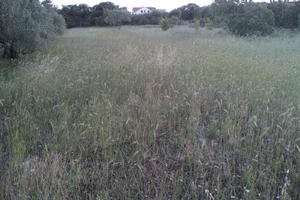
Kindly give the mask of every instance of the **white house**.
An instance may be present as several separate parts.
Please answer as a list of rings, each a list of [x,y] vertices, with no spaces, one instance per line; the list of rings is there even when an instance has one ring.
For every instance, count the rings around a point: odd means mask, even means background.
[[[132,9],[132,14],[137,15],[148,14],[154,11],[155,10],[157,9],[153,7],[136,7]]]

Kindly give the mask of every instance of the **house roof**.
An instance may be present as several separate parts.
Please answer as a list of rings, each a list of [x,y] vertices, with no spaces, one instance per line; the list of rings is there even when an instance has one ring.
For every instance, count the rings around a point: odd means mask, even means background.
[[[134,12],[138,12],[137,11],[143,8],[147,8],[152,11],[156,10],[156,8],[154,7],[135,7],[131,10]]]

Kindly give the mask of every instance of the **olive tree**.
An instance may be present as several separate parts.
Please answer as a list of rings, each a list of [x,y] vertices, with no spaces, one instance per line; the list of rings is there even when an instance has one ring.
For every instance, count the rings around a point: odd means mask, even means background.
[[[39,47],[43,46],[49,41],[54,38],[55,35],[63,32],[64,28],[64,19],[59,15],[58,15],[54,9],[42,6],[39,0],[0,0],[0,43],[3,47],[4,51],[2,56],[6,58],[17,58],[21,54],[30,53],[34,51]]]

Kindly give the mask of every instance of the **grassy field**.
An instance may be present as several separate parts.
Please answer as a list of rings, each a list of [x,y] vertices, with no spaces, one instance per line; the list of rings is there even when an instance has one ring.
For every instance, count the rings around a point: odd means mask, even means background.
[[[236,38],[219,29],[209,31],[204,29],[196,30],[180,26],[166,32],[154,27],[122,27],[121,29],[109,28],[70,29],[50,50],[14,62],[2,61],[0,80],[0,199],[53,200],[68,199],[72,200],[87,199],[198,199],[217,200],[240,199],[246,200],[263,199],[300,200],[300,35],[288,35],[281,33],[265,38]]]

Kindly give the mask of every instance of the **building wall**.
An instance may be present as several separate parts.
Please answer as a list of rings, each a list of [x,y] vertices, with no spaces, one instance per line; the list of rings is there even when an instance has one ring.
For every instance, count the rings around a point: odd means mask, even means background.
[[[132,14],[138,14],[136,15],[143,14],[147,14],[152,12],[153,11],[148,8],[144,7],[145,8],[142,8]]]

